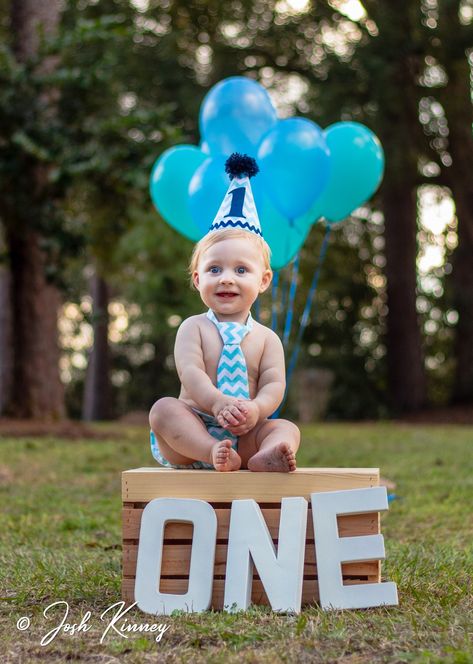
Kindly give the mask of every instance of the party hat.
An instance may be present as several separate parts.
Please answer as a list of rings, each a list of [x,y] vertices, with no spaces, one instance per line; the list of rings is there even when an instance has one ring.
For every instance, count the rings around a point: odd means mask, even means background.
[[[232,179],[229,187],[211,226],[209,232],[224,230],[230,228],[240,228],[262,237],[261,227],[250,183],[250,178],[258,173],[259,169],[255,160],[249,156],[234,153],[226,160],[225,169]]]

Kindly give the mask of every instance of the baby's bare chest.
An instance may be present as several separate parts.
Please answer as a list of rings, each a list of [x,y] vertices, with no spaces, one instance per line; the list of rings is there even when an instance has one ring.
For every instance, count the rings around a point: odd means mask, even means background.
[[[259,369],[264,347],[264,335],[257,329],[253,328],[245,337],[240,345],[245,358],[250,383],[257,383],[259,374]],[[217,369],[223,346],[223,342],[217,329],[205,326],[201,330],[202,348],[205,367],[206,372],[215,384],[216,380]]]

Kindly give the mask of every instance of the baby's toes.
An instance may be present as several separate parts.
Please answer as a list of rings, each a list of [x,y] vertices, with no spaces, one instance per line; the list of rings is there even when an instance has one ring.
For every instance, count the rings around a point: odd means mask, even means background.
[[[218,446],[216,453],[217,458],[224,458],[224,459],[228,458],[230,448],[227,444],[225,440],[223,443]]]
[[[295,470],[296,470],[296,459],[294,453],[291,454],[291,455],[287,457],[287,461],[290,473],[291,472]]]
[[[212,454],[213,460],[213,464],[216,470],[223,472],[228,471],[235,471],[239,469],[241,465],[241,459],[235,450],[232,449],[231,440],[227,439],[226,440],[217,442],[214,447]]]
[[[290,472],[294,471],[296,468],[296,459],[294,451],[286,444],[285,444],[281,446],[281,451],[283,452],[287,462],[289,471]]]

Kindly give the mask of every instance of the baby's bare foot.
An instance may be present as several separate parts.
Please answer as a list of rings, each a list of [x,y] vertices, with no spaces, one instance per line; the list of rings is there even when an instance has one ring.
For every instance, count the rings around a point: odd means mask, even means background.
[[[296,461],[295,454],[287,443],[282,442],[274,447],[260,451],[248,460],[248,469],[252,471],[261,472],[292,472],[296,470]]]
[[[212,449],[211,457],[215,470],[222,472],[234,471],[239,470],[241,463],[241,459],[237,452],[232,447],[232,442],[228,439],[216,442]]]

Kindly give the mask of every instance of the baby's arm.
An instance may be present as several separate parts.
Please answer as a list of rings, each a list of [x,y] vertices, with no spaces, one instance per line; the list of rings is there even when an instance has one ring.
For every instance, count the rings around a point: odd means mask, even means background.
[[[237,405],[241,402],[236,398],[222,394],[213,384],[205,369],[203,357],[201,338],[199,327],[195,319],[189,318],[182,323],[177,333],[175,342],[174,353],[176,366],[179,377],[186,391],[203,411],[216,415],[225,409],[234,416],[232,422],[240,423],[245,419]]]
[[[285,379],[285,363],[283,346],[277,334],[269,330],[268,331],[261,360],[257,394],[254,400],[259,409],[259,420],[269,417],[277,408],[281,403],[284,396],[286,382]]]

